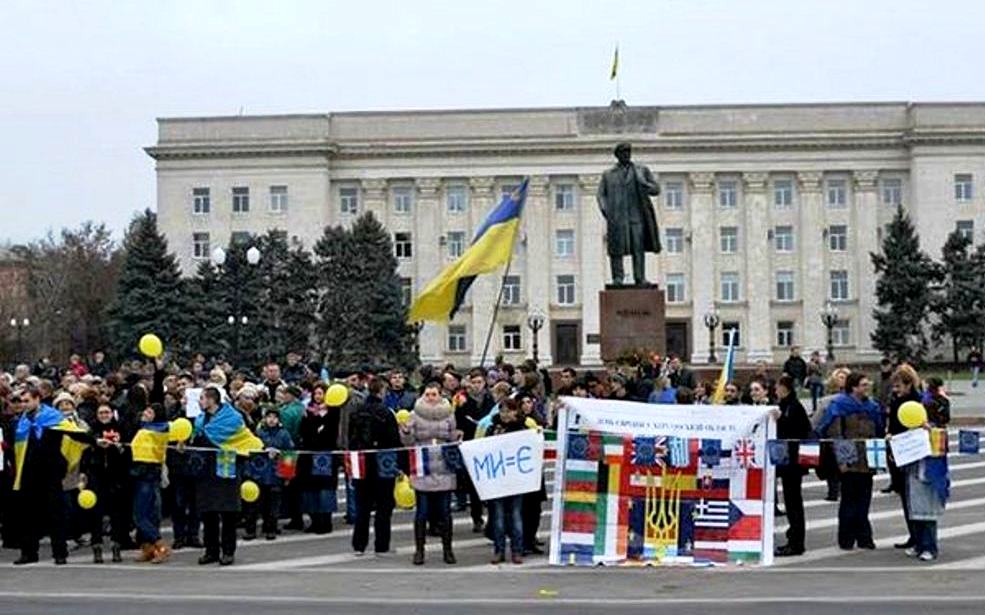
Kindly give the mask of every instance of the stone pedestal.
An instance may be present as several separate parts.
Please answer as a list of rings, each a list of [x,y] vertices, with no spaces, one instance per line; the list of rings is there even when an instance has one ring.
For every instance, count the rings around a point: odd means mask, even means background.
[[[614,361],[628,351],[639,350],[664,354],[666,345],[665,320],[665,292],[655,285],[650,287],[608,287],[599,293],[600,315],[601,352],[603,361]]]

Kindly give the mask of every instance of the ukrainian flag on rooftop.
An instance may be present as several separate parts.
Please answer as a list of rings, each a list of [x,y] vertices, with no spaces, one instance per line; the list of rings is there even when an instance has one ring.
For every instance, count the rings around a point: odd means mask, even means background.
[[[491,210],[479,227],[470,245],[457,260],[449,265],[429,283],[412,304],[408,316],[408,322],[429,321],[446,321],[451,319],[460,307],[469,288],[477,275],[490,272],[507,263],[510,259],[519,227],[521,214],[526,198],[528,177],[511,194],[505,195],[500,203]]]

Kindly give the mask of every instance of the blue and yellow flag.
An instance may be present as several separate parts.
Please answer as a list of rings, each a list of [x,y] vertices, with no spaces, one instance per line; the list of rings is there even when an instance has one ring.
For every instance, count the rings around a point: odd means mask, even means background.
[[[85,432],[83,428],[63,416],[61,412],[48,405],[42,405],[32,421],[26,414],[22,414],[15,429],[15,440],[14,444],[15,460],[15,477],[13,490],[20,491],[22,474],[27,454],[27,450],[32,432],[35,438],[39,440],[44,430],[49,429],[64,432]],[[78,442],[64,435],[60,448],[60,452],[66,460],[68,465],[68,472],[72,472],[79,466],[83,452],[88,445],[82,442]]]
[[[164,464],[169,437],[169,422],[144,422],[131,441],[131,448],[133,461],[138,462],[156,464]]]
[[[736,332],[735,329],[729,329],[729,344],[726,358],[715,390],[712,397],[712,404],[718,405],[724,401],[726,384],[733,379],[734,373],[735,337]]]
[[[249,430],[239,412],[227,403],[221,406],[208,423],[205,422],[205,414],[200,414],[195,421],[195,434],[203,433],[212,444],[223,450],[234,450],[237,454],[246,456],[253,451],[258,451],[264,448],[262,441]]]
[[[408,322],[429,321],[446,321],[452,318],[460,306],[469,288],[477,275],[492,271],[508,262],[512,253],[527,192],[528,178],[524,180],[514,192],[506,196],[486,217],[478,229],[470,245],[459,258],[448,266],[434,279],[427,286],[415,300],[409,311]]]

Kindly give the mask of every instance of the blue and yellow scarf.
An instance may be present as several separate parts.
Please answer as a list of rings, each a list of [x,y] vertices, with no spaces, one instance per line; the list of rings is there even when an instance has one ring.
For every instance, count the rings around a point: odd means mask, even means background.
[[[222,405],[207,424],[205,420],[205,413],[200,414],[195,421],[195,435],[203,433],[212,444],[224,450],[234,450],[239,455],[245,456],[254,451],[258,451],[264,448],[262,441],[249,430],[239,412],[228,403]]]

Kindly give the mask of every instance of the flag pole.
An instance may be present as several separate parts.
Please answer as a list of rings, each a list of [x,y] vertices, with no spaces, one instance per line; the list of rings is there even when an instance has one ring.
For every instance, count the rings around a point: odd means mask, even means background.
[[[479,367],[484,369],[487,355],[501,303],[504,295],[506,278],[509,274],[513,257],[513,251],[511,250],[501,281],[500,287],[485,340],[483,351]]]

